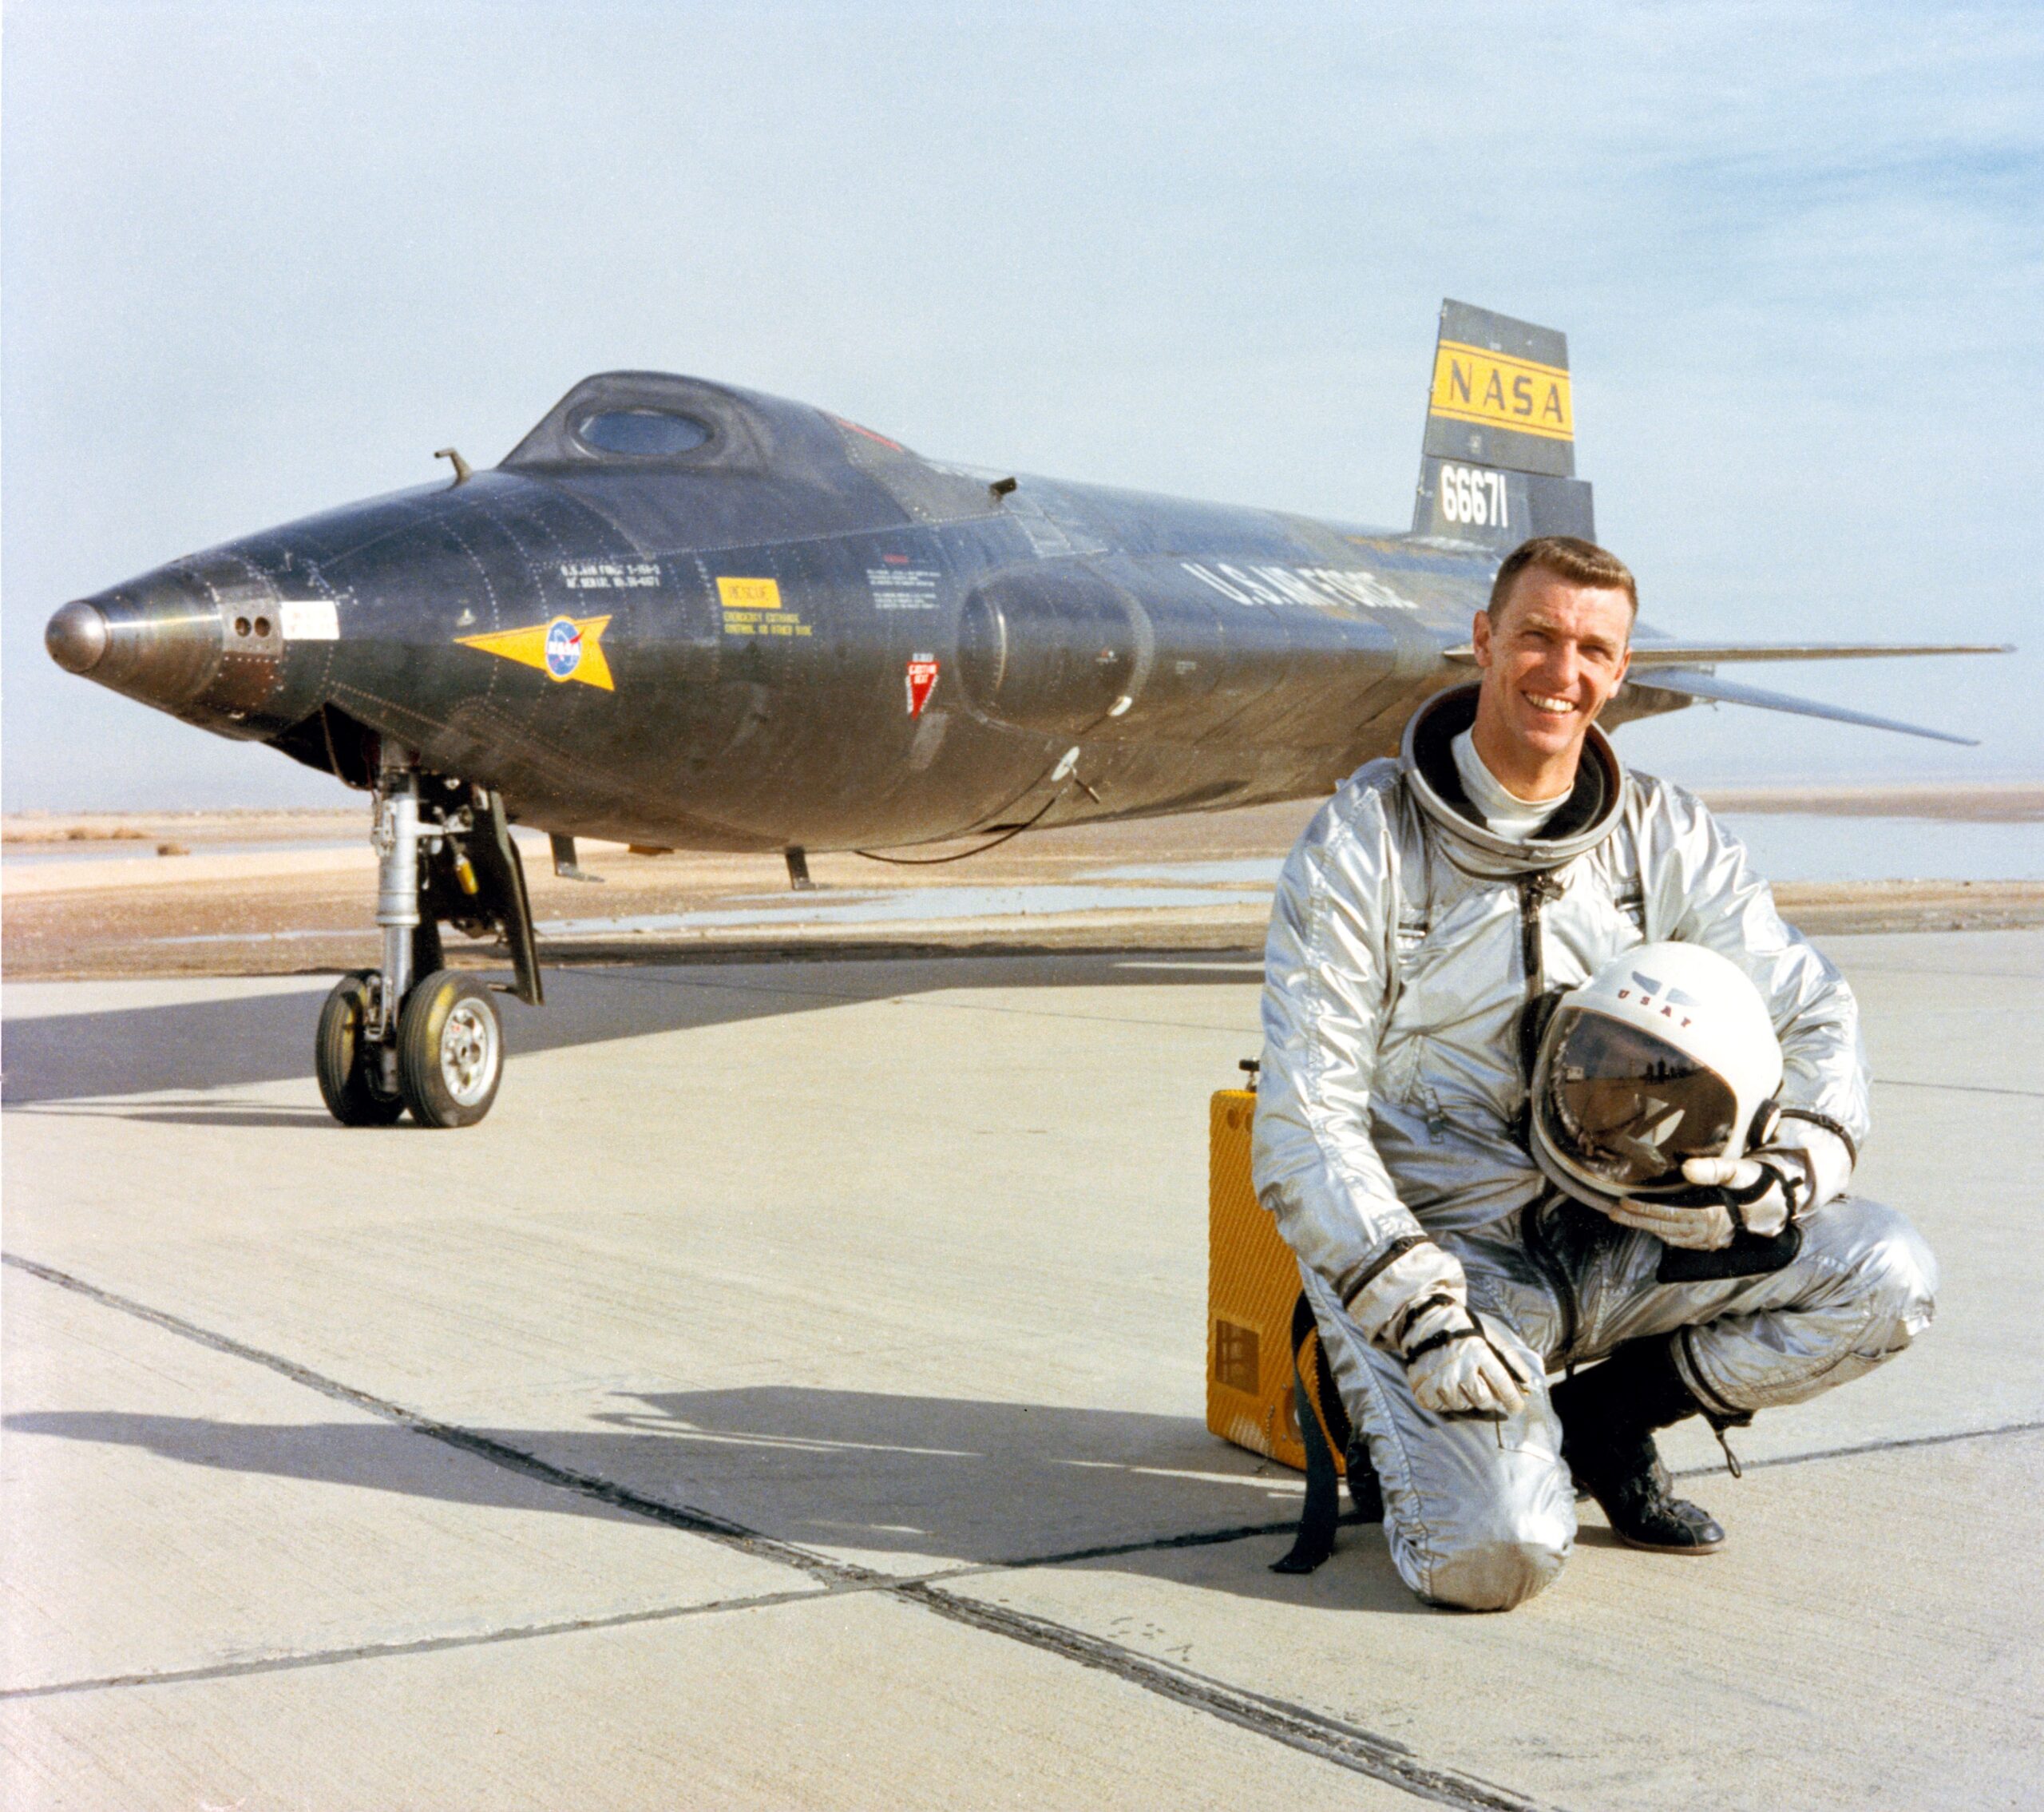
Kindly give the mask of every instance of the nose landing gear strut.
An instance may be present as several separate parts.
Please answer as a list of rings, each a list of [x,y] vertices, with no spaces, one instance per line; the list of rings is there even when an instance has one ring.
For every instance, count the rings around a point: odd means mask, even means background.
[[[439,926],[443,919],[476,936],[498,931],[511,952],[516,980],[509,991],[533,1005],[543,995],[521,865],[498,795],[421,773],[409,751],[386,744],[380,760],[371,841],[378,855],[378,922],[383,934],[382,968],[343,975],[323,1003],[315,1039],[315,1069],[323,1098],[333,1116],[346,1125],[390,1125],[408,1110],[418,1124],[443,1128],[476,1124],[489,1111],[501,1078],[505,1041],[491,988],[473,977],[444,968]]]

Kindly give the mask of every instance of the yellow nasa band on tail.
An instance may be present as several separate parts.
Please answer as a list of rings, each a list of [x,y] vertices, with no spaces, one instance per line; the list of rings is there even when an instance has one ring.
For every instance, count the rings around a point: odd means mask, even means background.
[[[1569,372],[1565,369],[1444,339],[1438,343],[1429,410],[1436,416],[1563,441],[1573,440],[1573,422]]]
[[[601,636],[612,618],[608,614],[584,620],[558,616],[541,624],[458,638],[458,644],[538,669],[557,683],[576,682],[608,691],[616,690],[612,672],[601,646]]]

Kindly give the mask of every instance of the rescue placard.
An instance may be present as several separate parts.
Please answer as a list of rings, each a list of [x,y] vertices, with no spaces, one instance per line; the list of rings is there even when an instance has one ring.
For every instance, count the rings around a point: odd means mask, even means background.
[[[722,608],[722,629],[726,635],[758,637],[809,637],[813,632],[796,612],[783,608],[777,581],[771,577],[719,576],[716,582]]]
[[[727,610],[778,611],[782,608],[777,580],[773,578],[721,576],[716,580],[721,604]]]

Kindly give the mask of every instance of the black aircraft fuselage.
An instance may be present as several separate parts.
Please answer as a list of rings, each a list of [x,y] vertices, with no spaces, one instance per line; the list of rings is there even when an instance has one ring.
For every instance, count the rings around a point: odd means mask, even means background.
[[[351,781],[370,778],[365,732],[403,742],[426,767],[500,791],[512,819],[551,831],[699,850],[885,847],[949,838],[1034,818],[1044,825],[1243,804],[1324,792],[1367,757],[1393,749],[1407,716],[1432,688],[1468,673],[1447,660],[1484,597],[1496,553],[1277,513],[941,467],[817,409],[678,377],[614,373],[579,385],[497,470],[316,516],[184,560],[84,601],[105,623],[76,632],[91,677],[221,735],[262,741]]]
[[[374,794],[382,968],[342,978],[322,1016],[316,1049],[323,1092],[344,1121],[465,1124],[487,1111],[501,1063],[500,1029],[486,989],[443,967],[438,925],[505,938],[524,998],[542,989],[513,823],[646,846],[728,850],[798,850],[889,848],[1091,820],[1215,809],[1325,793],[1366,759],[1395,751],[1407,720],[1432,692],[1468,676],[1467,638],[1503,553],[1533,534],[1594,535],[1590,485],[1575,478],[1567,347],[1561,334],[1451,302],[1443,307],[1412,529],[1408,533],[943,466],[818,409],[684,377],[618,372],[585,379],[494,470],[422,489],[318,515],[180,561],[56,612],[46,638],[59,664],[208,730],[269,745]],[[1882,724],[1720,678],[1720,661],[1938,650],[1675,643],[1642,629],[1606,724],[1715,699]]]

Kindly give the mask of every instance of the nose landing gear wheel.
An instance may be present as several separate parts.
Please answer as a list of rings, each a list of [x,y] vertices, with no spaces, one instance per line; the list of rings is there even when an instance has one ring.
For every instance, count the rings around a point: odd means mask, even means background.
[[[450,1128],[473,1125],[489,1112],[501,1079],[504,1045],[500,1017],[488,987],[470,977],[442,969],[418,980],[404,1001],[398,1021],[398,1072],[402,1104],[422,1127]]]
[[[400,1096],[383,1093],[378,1084],[375,1050],[362,1034],[370,1007],[369,973],[358,971],[343,975],[323,1004],[315,1033],[315,1072],[322,1097],[334,1118],[347,1126],[386,1126],[394,1123],[403,1112],[406,1103]]]

